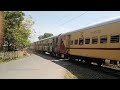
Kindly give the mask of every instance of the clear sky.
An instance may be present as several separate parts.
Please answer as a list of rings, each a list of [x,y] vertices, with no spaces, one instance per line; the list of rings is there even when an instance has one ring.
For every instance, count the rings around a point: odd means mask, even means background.
[[[101,21],[114,17],[120,16],[120,11],[24,11],[26,15],[31,15],[33,19],[33,20],[35,23],[33,27],[34,31],[33,29],[31,41],[33,42],[38,40],[38,36],[43,35],[45,33],[51,33],[55,35],[59,35],[58,34],[67,32],[72,31],[78,29],[79,29],[93,23]]]

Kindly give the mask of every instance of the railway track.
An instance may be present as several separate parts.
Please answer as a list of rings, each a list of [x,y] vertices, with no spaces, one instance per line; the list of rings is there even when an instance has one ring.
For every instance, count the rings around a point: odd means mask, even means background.
[[[116,77],[119,79],[120,79],[120,70],[118,69],[113,68],[109,66],[103,65],[100,67],[99,67],[95,64],[93,63],[89,65],[85,64],[86,63],[82,63],[79,61],[69,61],[67,62],[71,62],[76,65],[82,67],[91,69],[95,71],[98,71],[102,73]]]

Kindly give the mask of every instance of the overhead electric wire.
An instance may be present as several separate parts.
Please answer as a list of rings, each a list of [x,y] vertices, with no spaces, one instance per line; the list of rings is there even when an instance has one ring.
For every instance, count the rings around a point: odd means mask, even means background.
[[[97,18],[93,20],[92,21],[94,22],[90,22],[85,25],[86,26],[91,24],[92,23],[98,21],[96,20],[105,16],[102,16]],[[75,26],[79,26],[80,25],[75,25],[72,27],[71,28],[77,27]]]
[[[61,26],[66,24],[67,23],[68,23],[73,20],[80,17],[81,16],[87,13],[89,11],[87,11],[83,13],[78,16],[74,17],[71,19],[60,25]]]
[[[88,12],[89,11],[87,11],[83,13],[78,16],[74,17],[60,25],[56,25],[52,28],[56,28],[54,27],[58,28],[56,27],[61,26],[73,20],[82,16]],[[58,22],[64,19],[66,19],[64,18],[68,16],[66,14],[63,18],[58,20]]]
[[[56,25],[51,27],[52,26],[48,27],[52,29],[53,28],[58,28],[58,26],[60,26],[64,25],[69,22],[73,20],[82,16],[88,12],[89,11],[87,11],[83,13],[78,16],[74,17],[69,20],[65,22],[60,25]],[[57,22],[64,20],[67,16],[68,18],[68,15],[64,15],[66,16],[63,16],[63,18],[59,19]],[[35,29],[34,32],[35,33],[36,33]]]
[[[54,24],[58,24],[58,25],[50,26],[50,28],[55,28],[56,26],[56,29],[59,25],[59,23],[59,22],[63,20],[70,15],[68,13],[66,16],[65,14],[62,18],[58,19],[56,23]]]

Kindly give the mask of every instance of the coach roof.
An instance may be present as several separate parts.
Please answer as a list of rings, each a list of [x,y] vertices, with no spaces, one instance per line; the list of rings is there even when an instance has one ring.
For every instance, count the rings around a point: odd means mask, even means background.
[[[87,29],[93,28],[105,25],[110,24],[116,22],[120,22],[120,16],[116,17],[115,17],[102,21],[100,21],[96,23],[94,23],[90,25],[84,27],[80,29],[69,32],[61,34],[63,35],[68,35],[72,33],[74,33],[80,31],[85,31]]]

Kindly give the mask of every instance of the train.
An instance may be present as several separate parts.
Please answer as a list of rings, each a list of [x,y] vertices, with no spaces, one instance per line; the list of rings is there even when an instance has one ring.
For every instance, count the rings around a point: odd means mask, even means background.
[[[37,41],[32,44],[32,49],[39,52],[46,52],[50,53],[50,55],[60,58],[66,58],[69,60],[73,60],[77,59],[84,63],[90,64],[93,62],[97,63],[98,66],[100,66],[105,63],[106,60],[110,60],[110,63],[115,64],[120,64],[120,17],[117,17],[110,19],[100,22],[84,27],[80,29],[65,33],[50,37]]]

